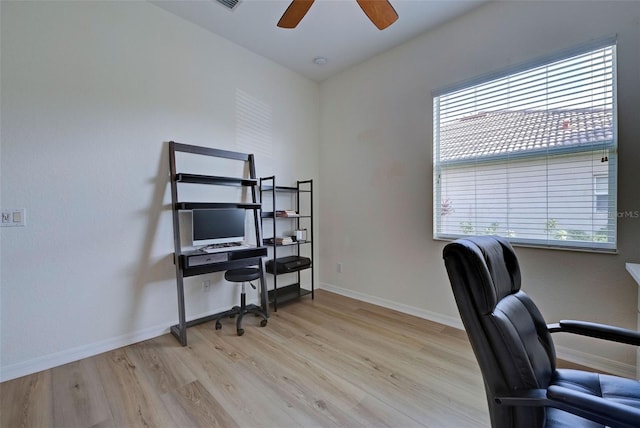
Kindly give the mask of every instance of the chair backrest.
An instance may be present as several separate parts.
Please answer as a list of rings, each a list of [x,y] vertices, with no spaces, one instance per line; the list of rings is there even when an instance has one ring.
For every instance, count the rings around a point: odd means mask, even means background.
[[[494,401],[495,394],[534,388],[546,388],[555,369],[555,352],[552,340],[543,317],[531,299],[520,289],[521,281],[519,264],[512,247],[506,240],[491,235],[457,240],[445,246],[443,253],[445,264],[459,311],[484,379],[492,425],[494,427],[542,427],[544,418],[544,408],[499,406]]]

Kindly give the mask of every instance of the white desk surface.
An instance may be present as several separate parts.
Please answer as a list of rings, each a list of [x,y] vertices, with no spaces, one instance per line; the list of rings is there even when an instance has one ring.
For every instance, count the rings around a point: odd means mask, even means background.
[[[638,284],[640,287],[640,264],[634,263],[626,263],[625,265],[627,270],[634,279]]]

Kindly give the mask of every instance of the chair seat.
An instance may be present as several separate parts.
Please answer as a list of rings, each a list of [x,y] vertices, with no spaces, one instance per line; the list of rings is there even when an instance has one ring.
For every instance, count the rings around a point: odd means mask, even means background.
[[[253,268],[243,268],[228,270],[225,273],[225,280],[233,282],[242,282],[255,280],[261,277],[261,270],[258,268]]]
[[[557,385],[583,393],[608,399],[622,404],[640,409],[640,381],[608,375],[569,369],[557,369],[553,375],[550,385]],[[605,426],[557,409],[547,409],[545,426],[552,427],[566,427],[575,428],[579,427],[598,428]]]
[[[569,369],[557,369],[550,384],[561,386],[588,394],[608,399],[622,404],[640,409],[640,381],[632,379],[608,375]]]

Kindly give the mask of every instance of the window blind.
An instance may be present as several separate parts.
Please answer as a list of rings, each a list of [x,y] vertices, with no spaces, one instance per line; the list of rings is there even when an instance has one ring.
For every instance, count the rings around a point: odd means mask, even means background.
[[[575,248],[612,251],[616,249],[616,201],[617,175],[615,39],[600,44],[517,68],[504,73],[436,93],[433,100],[434,129],[434,238],[453,239],[469,235],[492,234],[504,236],[514,243],[542,246]]]

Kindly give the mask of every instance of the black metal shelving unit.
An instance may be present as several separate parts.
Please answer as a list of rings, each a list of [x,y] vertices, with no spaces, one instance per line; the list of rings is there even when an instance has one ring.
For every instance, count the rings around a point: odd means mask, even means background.
[[[187,321],[184,291],[184,278],[197,275],[249,266],[260,266],[261,300],[262,309],[267,312],[268,306],[263,263],[263,257],[267,255],[267,248],[261,245],[262,239],[260,212],[261,205],[258,200],[258,181],[256,177],[254,156],[249,154],[178,143],[170,140],[169,145],[170,176],[174,238],[174,261],[176,268],[178,307],[178,324],[171,327],[170,331],[183,346],[187,346],[187,328],[199,324],[210,321],[216,318],[215,314]],[[253,211],[253,215],[257,247],[212,255],[207,255],[197,251],[183,251],[181,241],[179,212],[197,209],[220,209],[223,208],[241,208]],[[250,177],[231,177],[185,173],[176,171],[176,153],[181,153],[220,158],[243,162]],[[238,186],[251,189],[251,202],[191,202],[179,201],[178,188],[181,183],[221,186]]]
[[[260,200],[264,207],[261,216],[263,230],[270,230],[270,237],[263,238],[263,244],[270,248],[269,260],[273,261],[281,255],[294,255],[299,256],[304,255],[311,260],[311,264],[287,273],[278,273],[267,264],[266,272],[273,276],[273,288],[268,291],[268,300],[273,306],[274,311],[278,310],[278,305],[309,295],[314,299],[314,269],[313,256],[314,252],[313,227],[313,180],[301,180],[296,182],[296,186],[277,186],[275,176],[260,178]],[[276,240],[285,228],[306,229],[307,239],[303,242],[298,241],[288,244],[278,244]],[[279,217],[276,212],[294,208],[290,206],[279,206],[278,194],[288,194],[293,197],[296,215],[291,217]],[[310,271],[310,282],[307,289],[302,286],[302,271]],[[285,275],[296,276],[296,282],[283,285],[279,277]],[[301,198],[308,198],[303,206]],[[267,227],[264,221],[272,223]]]

